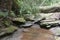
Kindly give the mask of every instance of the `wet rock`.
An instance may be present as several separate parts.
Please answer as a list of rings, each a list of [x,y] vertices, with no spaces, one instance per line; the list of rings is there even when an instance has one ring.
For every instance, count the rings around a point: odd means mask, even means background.
[[[28,21],[26,22],[25,23],[25,24],[20,25],[20,28],[29,28],[35,23]]]
[[[40,16],[40,14],[32,15],[31,14],[29,16],[31,16],[31,17],[29,17],[25,15],[27,17],[27,20],[29,18],[29,20],[27,22],[25,22],[25,24],[20,25],[20,27],[24,27],[25,28],[31,27],[33,24],[40,24],[40,21],[45,19],[44,18]],[[28,15],[28,14],[27,14]],[[33,16],[33,17],[32,16]],[[31,18],[31,19],[30,19]],[[33,20],[33,21],[32,21]]]
[[[60,26],[60,22],[59,24],[60,21],[51,21],[53,22],[49,21],[51,22],[43,22],[40,24],[41,28],[48,29],[52,28],[53,27]]]
[[[55,34],[53,35],[60,36],[60,27],[59,26],[55,27],[54,27],[49,30]]]
[[[38,24],[39,25],[41,20],[44,20],[44,18],[37,17],[34,19],[35,20],[31,22],[31,21],[24,22],[26,23],[19,26],[21,27],[28,28],[35,24]]]
[[[60,13],[59,12],[57,13],[44,13],[46,14],[42,13],[41,12],[41,16],[46,18],[44,19],[46,20],[41,20],[40,26],[42,27],[40,28],[44,28],[48,29],[53,27],[60,26]]]
[[[39,16],[41,15],[37,15],[34,17],[34,21],[31,22],[31,21],[24,22],[26,23],[19,26],[22,27],[27,27],[25,28],[30,27],[35,24],[40,24],[40,21],[45,19]]]
[[[54,4],[50,6],[39,6],[38,8],[40,9],[41,13],[51,13],[60,12],[60,6],[59,5],[60,3],[56,4]],[[56,5],[57,5],[57,6],[56,7]]]
[[[12,33],[17,30],[17,27],[13,26],[10,26],[6,28],[0,30],[0,36],[2,36],[6,34]]]
[[[24,18],[13,18],[13,21],[24,22],[26,22]]]
[[[12,34],[0,39],[1,40],[21,40],[21,39],[23,35],[22,34],[22,30],[24,29],[18,29],[17,31]]]
[[[34,17],[36,17],[32,14],[25,14],[24,16],[25,20],[30,21],[34,21]]]
[[[60,40],[60,37],[55,36],[57,37],[55,37],[56,40]]]
[[[0,35],[1,36],[7,33],[5,32],[1,32]]]
[[[36,24],[34,24],[30,27],[33,28],[40,29],[40,25]]]
[[[45,20],[40,22],[43,24],[56,24],[54,23],[60,24],[60,20],[52,21],[51,21],[47,20],[49,21]]]
[[[60,18],[60,12],[55,12],[57,13],[42,13],[40,14],[41,16],[46,18],[46,20],[59,20]]]
[[[20,25],[21,25],[25,24],[26,20],[23,18],[13,18],[12,23],[13,21],[13,25],[20,27]]]

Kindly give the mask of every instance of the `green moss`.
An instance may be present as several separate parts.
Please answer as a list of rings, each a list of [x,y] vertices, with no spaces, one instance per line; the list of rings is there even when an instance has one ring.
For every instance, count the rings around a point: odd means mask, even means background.
[[[4,24],[8,26],[9,26],[11,22],[7,20],[8,21],[4,21]]]
[[[13,26],[8,26],[10,27],[6,28],[6,32],[9,33],[11,33],[15,31],[16,29],[17,31],[17,27]]]

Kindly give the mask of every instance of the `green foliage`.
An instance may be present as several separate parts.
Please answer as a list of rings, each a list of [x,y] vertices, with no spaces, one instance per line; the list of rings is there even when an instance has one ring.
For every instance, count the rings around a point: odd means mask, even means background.
[[[39,9],[36,7],[41,6],[43,6],[52,5],[56,3],[59,3],[60,1],[58,0],[53,0],[55,1],[51,0],[15,0],[16,4],[19,6],[20,12],[19,14],[21,14],[17,16],[22,16],[26,14],[35,14],[39,12]]]
[[[17,10],[21,13],[16,13],[20,15],[17,16],[22,16],[26,14],[34,14],[39,12],[39,9],[36,7],[41,6],[43,6],[52,5],[56,3],[59,3],[60,1],[60,0],[53,0],[55,1],[51,0],[13,0],[13,3],[15,4],[12,4],[18,7],[16,10]],[[4,17],[8,15],[8,12],[0,12],[0,16],[4,16]],[[13,13],[11,13],[11,16],[15,17],[15,14]]]
[[[19,5],[20,9],[20,16],[22,16],[26,14],[34,14],[38,12],[37,5],[38,7],[37,3],[38,5],[39,0],[15,0],[18,5]]]
[[[55,1],[51,0],[46,0],[42,5],[42,6],[46,6],[53,5],[60,2],[60,0],[53,0]]]
[[[0,17],[4,17],[8,16],[8,12],[4,12],[0,11]]]

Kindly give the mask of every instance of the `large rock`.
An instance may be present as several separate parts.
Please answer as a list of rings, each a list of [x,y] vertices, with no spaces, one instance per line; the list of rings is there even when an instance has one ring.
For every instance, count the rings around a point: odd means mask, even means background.
[[[25,14],[24,17],[26,20],[30,21],[34,20],[34,17],[36,17],[32,14]]]
[[[60,20],[53,21],[45,20],[40,22],[43,22],[40,24],[57,24],[55,23],[60,24]]]
[[[12,33],[18,29],[17,27],[13,26],[9,26],[9,27],[2,29],[0,29],[0,36],[4,36],[3,35]]]
[[[21,18],[14,18],[11,20],[21,22],[26,22],[24,18],[23,17]]]
[[[25,22],[25,24],[20,25],[20,28],[27,28],[31,27],[34,23],[30,21],[26,21],[28,22]]]
[[[60,27],[58,26],[56,27],[54,27],[49,30],[50,31],[54,33],[55,37],[56,40],[60,40]]]
[[[39,9],[41,13],[54,13],[52,12],[56,13],[54,12],[60,12],[60,2],[53,5],[47,6],[39,6],[38,9]]]
[[[37,14],[32,18],[32,15],[31,17],[32,19],[30,19],[29,17],[30,20],[28,21],[24,23],[26,24],[23,24],[19,27],[24,27],[25,28],[30,27],[36,23],[37,23],[44,19],[44,17],[41,17],[40,14]],[[33,19],[33,20],[32,22],[31,20]],[[29,14],[29,16],[30,16],[30,15]]]
[[[57,13],[43,13],[39,14],[43,17],[45,17],[45,18],[50,20],[54,19],[55,20],[59,20],[60,18],[60,12],[55,12]]]
[[[45,20],[42,20],[41,22],[46,24],[51,23],[49,24],[54,23],[59,23],[60,22],[59,18],[60,20],[60,13],[50,13],[46,14],[42,13],[40,15],[43,17],[45,17]]]
[[[49,28],[54,27],[60,24],[60,19],[59,21],[60,17],[60,13],[44,13],[46,14],[42,13],[40,15],[44,18],[46,19],[44,20],[39,21],[41,22],[40,25],[42,28]]]
[[[22,36],[23,36],[22,33],[23,29],[18,29],[17,31],[10,35],[5,36],[7,37],[0,38],[0,40],[21,40]]]
[[[54,27],[49,30],[55,34],[53,35],[60,36],[60,27],[56,26],[58,27]]]

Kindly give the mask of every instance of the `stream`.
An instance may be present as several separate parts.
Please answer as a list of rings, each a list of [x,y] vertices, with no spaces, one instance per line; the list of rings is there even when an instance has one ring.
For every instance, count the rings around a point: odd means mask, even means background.
[[[0,40],[21,40],[21,39],[23,36],[23,34],[22,34],[24,30],[24,28],[19,28],[17,31],[12,34],[2,38],[0,38]],[[60,31],[59,32],[56,31],[59,29],[60,30],[60,28],[60,27],[54,27],[56,28],[52,28],[50,31],[54,32],[54,34],[58,34]],[[34,24],[32,27],[33,28],[40,28],[39,25]],[[60,36],[56,38],[58,39],[59,40],[60,40]],[[26,29],[25,31],[27,31]]]
[[[24,30],[24,28],[19,28],[17,31],[10,35],[5,36],[7,37],[0,38],[0,40],[21,40],[22,36],[23,38],[22,32],[23,34],[23,31],[28,31],[26,29]],[[39,25],[35,24],[31,27],[36,28],[40,28]]]

